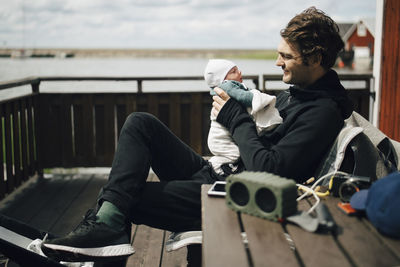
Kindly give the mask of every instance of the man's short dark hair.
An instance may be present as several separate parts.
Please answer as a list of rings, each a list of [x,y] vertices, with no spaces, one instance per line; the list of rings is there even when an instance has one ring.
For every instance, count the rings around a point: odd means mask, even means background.
[[[295,46],[300,53],[303,61],[305,65],[308,65],[310,58],[321,55],[321,66],[328,70],[330,68],[335,64],[338,53],[344,48],[344,44],[339,34],[339,29],[336,23],[328,16],[323,12],[314,7],[310,7],[290,20],[286,28],[281,30],[280,34],[288,43]]]

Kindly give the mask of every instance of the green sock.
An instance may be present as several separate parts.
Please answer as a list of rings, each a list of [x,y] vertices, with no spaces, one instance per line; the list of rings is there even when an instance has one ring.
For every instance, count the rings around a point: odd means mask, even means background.
[[[102,222],[106,224],[116,230],[124,229],[125,225],[125,217],[115,205],[110,202],[106,201],[104,201],[101,206],[96,215],[97,217],[96,221],[98,222]]]

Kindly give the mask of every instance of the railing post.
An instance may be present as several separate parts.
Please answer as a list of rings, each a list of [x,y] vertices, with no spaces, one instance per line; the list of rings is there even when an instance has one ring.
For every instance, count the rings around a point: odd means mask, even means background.
[[[40,87],[40,80],[31,83],[32,90],[33,94],[32,101],[34,113],[33,112],[34,118],[33,117],[34,127],[34,141],[36,149],[36,161],[34,165],[39,177],[43,177],[43,170],[41,160],[41,152],[40,154],[41,146],[41,140],[40,131],[41,121],[39,108],[40,106],[39,101],[40,103],[39,91],[40,93],[39,85]]]
[[[137,87],[138,93],[143,93],[142,88],[142,81],[143,80],[139,79],[137,81]]]
[[[39,90],[40,80],[36,81],[31,83],[32,91],[34,94],[38,94],[39,92]]]
[[[255,88],[259,88],[259,78],[256,78],[251,81],[255,84]]]

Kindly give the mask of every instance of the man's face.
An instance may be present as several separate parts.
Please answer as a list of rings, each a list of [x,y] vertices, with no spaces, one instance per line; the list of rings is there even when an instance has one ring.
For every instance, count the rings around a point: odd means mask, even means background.
[[[225,78],[225,80],[230,80],[237,81],[241,83],[243,82],[241,71],[239,70],[237,66],[235,66],[228,72]]]
[[[276,65],[282,68],[283,72],[283,82],[296,85],[303,88],[309,85],[313,82],[313,69],[311,66],[303,64],[301,56],[296,47],[289,44],[283,37],[278,47],[278,57],[276,61]]]

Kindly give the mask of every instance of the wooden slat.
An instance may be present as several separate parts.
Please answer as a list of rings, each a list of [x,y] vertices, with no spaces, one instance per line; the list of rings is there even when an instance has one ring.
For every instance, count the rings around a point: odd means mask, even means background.
[[[14,187],[14,180],[13,167],[12,152],[13,148],[12,135],[12,128],[11,123],[12,125],[11,116],[11,103],[7,103],[5,106],[5,123],[4,121],[5,129],[5,147],[6,153],[5,151],[6,158],[5,162],[6,166],[7,184],[7,193],[9,193],[13,191]]]
[[[40,119],[41,118],[39,104],[40,106],[40,95],[34,95],[33,98],[34,119],[34,132],[36,153],[35,162],[34,160],[35,169],[39,174],[43,174],[43,169],[40,157],[41,155],[41,143],[42,141],[40,137],[41,137],[41,132],[40,128],[41,124]],[[44,127],[43,130],[45,130]]]
[[[94,208],[99,192],[102,186],[106,183],[108,179],[108,175],[98,174],[81,174],[76,179],[82,178],[86,176],[89,180],[82,188],[75,198],[71,198],[71,200],[67,208],[61,215],[58,219],[55,224],[53,224],[49,230],[51,232],[58,235],[62,235],[66,234],[75,228],[81,221],[87,210]]]
[[[36,159],[35,146],[35,141],[34,128],[35,130],[34,124],[33,103],[33,99],[31,96],[29,99],[28,97],[27,108],[27,114],[28,134],[28,140],[29,160],[29,174],[30,176],[34,174],[36,165],[35,163]]]
[[[141,112],[148,112],[149,108],[147,102],[148,104],[148,94],[137,94],[136,103],[136,111]]]
[[[166,253],[165,247],[162,251],[161,266],[159,267],[173,267],[171,266],[178,267],[186,267],[187,265],[187,258],[186,260],[187,253],[187,249],[188,248],[184,247],[175,251],[167,252]],[[171,232],[165,231],[165,239],[167,239],[170,233]]]
[[[158,107],[158,96],[154,94],[149,94],[147,97],[147,104],[148,112],[154,114],[152,115],[158,116],[159,112]]]
[[[49,95],[41,95],[40,99],[39,112],[40,112],[39,119],[40,131],[41,133],[39,137],[40,143],[39,147],[41,152],[40,156],[43,167],[49,167],[62,166],[62,157],[63,153],[62,150],[63,144],[59,141],[64,139],[62,137],[63,133],[62,124],[66,123],[62,121],[61,112],[61,94],[56,97]]]
[[[252,259],[254,266],[300,266],[288,243],[285,238],[283,229],[280,223],[261,219],[256,217],[245,214],[241,215],[243,223],[244,229],[246,232]],[[264,231],[264,229],[269,229],[268,231]]]
[[[4,165],[5,167],[4,148],[5,144],[4,144],[3,140],[5,140],[4,127],[4,111],[3,109],[4,105],[0,104],[0,153],[0,199],[1,199],[5,196],[7,188],[7,185],[5,179],[5,172]]]
[[[116,116],[117,122],[117,137],[118,139],[120,134],[123,126],[127,117],[127,109],[126,105],[124,105],[118,104],[116,107],[116,112],[117,112]]]
[[[226,208],[225,200],[222,198],[208,197],[207,192],[211,185],[202,185],[202,219],[203,241],[203,266],[247,266],[249,265],[246,253],[245,247],[242,241],[241,230],[237,221],[239,216],[233,211]]]
[[[116,116],[117,120],[117,139],[119,138],[120,132],[125,121],[128,115],[129,115],[137,109],[136,104],[136,94],[126,94],[120,95],[122,94],[116,94],[117,100],[116,104],[117,104],[116,112],[117,112]]]
[[[202,142],[203,137],[201,129],[202,125],[203,118],[202,107],[202,94],[200,93],[193,93],[192,95],[190,111],[190,117],[191,119],[189,120],[190,124],[190,142],[191,146],[195,151],[201,155],[203,155]]]
[[[44,210],[51,200],[58,196],[65,186],[67,182],[65,179],[58,179],[57,176],[53,179],[40,179],[35,183],[31,184],[25,191],[23,194],[19,194],[17,198],[4,207],[1,213],[12,218],[16,219],[29,224],[30,222],[42,208]]]
[[[72,103],[72,99],[70,95],[66,94],[67,95],[62,95],[62,99],[60,104],[61,106],[60,120],[62,123],[60,127],[62,132],[62,167],[73,167],[73,147],[72,124],[72,113],[71,109]]]
[[[377,230],[370,222],[367,218],[361,218],[362,222],[365,226],[366,227],[381,240],[381,241],[393,255],[395,255],[399,260],[400,262],[400,239],[397,239],[393,238],[383,235],[377,231]]]
[[[400,264],[400,260],[383,246],[382,246],[380,241],[375,234],[374,234],[360,222],[358,218],[345,215],[336,207],[338,199],[330,198],[324,203],[326,203],[336,222],[340,227],[337,236],[338,241],[357,266],[395,266]]]
[[[129,94],[124,97],[124,98],[126,102],[127,110],[127,115],[128,115],[137,110],[137,94]]]
[[[107,181],[107,175],[99,174],[77,174],[62,175],[56,174],[52,178],[40,179],[36,182],[31,184],[27,187],[11,200],[2,205],[1,213],[5,215],[23,222],[38,229],[50,232],[57,235],[63,235],[73,230],[82,219],[88,209],[93,207],[95,203],[100,189]]]
[[[47,149],[46,150],[46,157],[47,161],[45,167],[51,167],[62,166],[62,148],[63,146],[60,140],[63,140],[62,135],[63,137],[61,115],[62,111],[61,110],[60,100],[58,97],[57,102],[53,102],[49,105],[48,114],[49,115],[47,125],[48,129],[44,129],[46,132],[46,141],[45,141]]]
[[[153,228],[143,225],[137,225],[134,230],[132,234],[133,246],[136,252],[131,256],[128,259],[126,266],[129,267],[145,267],[160,266],[160,260],[162,252],[165,232],[161,230]]]
[[[63,189],[57,192],[48,198],[48,202],[44,205],[42,209],[38,210],[28,223],[34,227],[42,227],[43,230],[49,231],[58,221],[61,216],[68,208],[75,198],[79,196],[83,191],[89,180],[89,177],[85,176],[64,175],[58,179],[66,180]]]
[[[38,95],[35,102],[35,107],[34,111],[35,117],[35,130],[40,134],[36,135],[37,140],[38,158],[41,159],[37,162],[45,165],[46,167],[48,160],[47,158],[50,153],[48,153],[49,141],[52,139],[48,139],[48,135],[52,136],[53,127],[49,127],[48,122],[51,120],[47,117],[50,115],[49,108],[49,104],[47,103],[48,99],[46,95]],[[50,149],[52,146],[50,143]],[[46,130],[44,129],[49,128]]]
[[[166,252],[164,246],[165,240],[168,236],[169,232],[153,228],[143,225],[132,225],[132,243],[136,252],[136,253],[129,257],[127,263],[127,267],[137,266],[146,267],[158,266],[163,267],[182,266],[186,266],[187,262],[186,258],[187,252],[187,248],[182,248],[176,251],[170,252]],[[159,181],[158,177],[152,172],[150,172],[147,181]]]
[[[288,232],[294,242],[296,249],[299,253],[301,259],[305,266],[351,266],[351,263],[342,252],[337,245],[335,238],[330,232],[326,233],[311,233],[306,231],[298,226],[289,224],[287,227]],[[305,199],[299,203],[299,210],[307,211],[310,207]]]
[[[181,103],[180,96],[177,94],[170,94],[169,97],[169,127],[175,135],[180,136],[181,136],[181,124],[182,120],[181,115]]]
[[[15,174],[14,186],[17,187],[21,184],[22,180],[21,164],[20,135],[20,122],[19,117],[20,105],[19,101],[15,101],[14,103],[13,101],[13,112],[12,110],[13,118],[13,143],[14,151],[13,149],[14,155],[14,176]]]
[[[116,147],[116,128],[115,130],[116,125],[115,102],[116,97],[106,97],[105,102],[105,111],[106,113],[103,119],[105,123],[103,130],[105,139],[103,144],[106,148],[104,156],[104,162],[101,166],[111,166]]]
[[[114,108],[115,98],[112,96],[96,95],[94,101],[95,115],[95,160],[96,158],[95,166],[110,166],[112,162],[113,157],[115,150],[115,139],[116,141],[115,132],[115,112]]]
[[[94,156],[94,131],[93,126],[94,122],[93,105],[93,99],[92,95],[82,95],[84,96],[75,95],[73,99],[74,107],[73,105],[74,117],[74,126],[75,136],[74,140],[75,156],[76,164],[80,164],[80,166],[93,166]]]
[[[106,117],[106,110],[104,103],[100,104],[98,99],[96,98],[96,102],[94,106],[95,122],[95,152],[96,166],[103,166],[106,160],[105,159],[105,155],[108,148],[106,144],[107,144],[109,140],[106,140],[106,134],[104,130],[107,123],[110,123],[109,127],[112,128],[114,125],[109,121],[106,122],[105,115]]]
[[[181,116],[180,121],[181,119],[180,126],[180,134],[179,136],[181,140],[185,143],[189,145],[199,154],[202,154],[195,147],[194,142],[191,141],[191,137],[190,134],[192,129],[191,120],[192,122],[191,111],[191,105],[183,102],[181,105],[181,113],[180,111]]]
[[[23,180],[27,180],[29,176],[28,156],[29,152],[28,147],[28,134],[27,121],[26,102],[27,98],[23,98],[20,102],[21,102],[20,120],[21,140],[21,158],[22,178]]]

